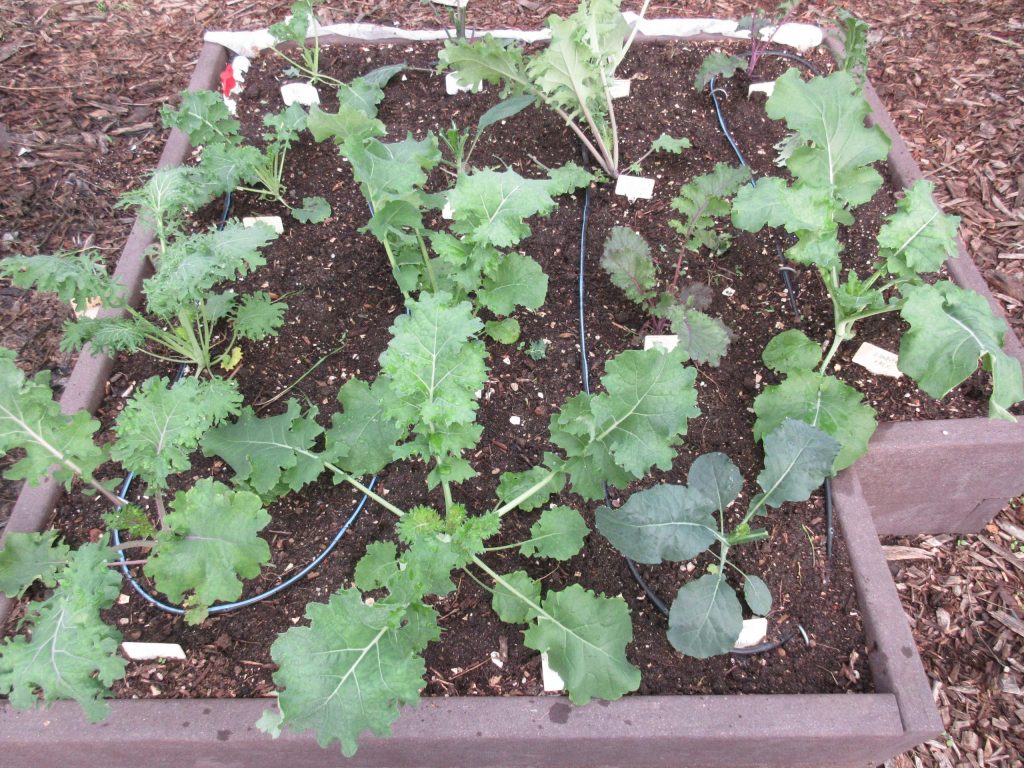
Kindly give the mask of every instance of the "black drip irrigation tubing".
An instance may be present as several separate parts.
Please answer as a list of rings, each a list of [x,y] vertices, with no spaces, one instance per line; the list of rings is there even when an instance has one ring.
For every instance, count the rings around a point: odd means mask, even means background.
[[[716,78],[712,78],[709,86],[719,125],[724,135],[741,165],[751,170],[750,186],[756,186],[756,179],[750,167],[727,125],[716,88]],[[826,528],[826,561],[830,572],[832,566],[834,543],[834,516],[831,478],[826,478],[824,485]],[[781,246],[776,249],[780,263],[779,272],[783,280],[791,310],[798,324],[803,321],[797,302],[797,291],[792,281],[792,276],[796,274],[796,270],[785,262]],[[762,54],[767,57],[784,59],[800,64],[815,76],[820,76],[821,72],[812,62],[795,54],[778,50],[771,50]],[[750,53],[744,55],[749,58]]]
[[[369,499],[368,494],[364,493],[357,503],[354,510],[326,547],[310,562],[287,579],[273,587],[244,599],[226,603],[219,603],[209,607],[208,613],[214,615],[229,612],[261,602],[280,593],[300,581],[330,555],[366,506]],[[137,594],[153,606],[167,613],[183,616],[187,611],[180,606],[169,605],[153,595],[132,575],[123,549],[117,549],[119,569]],[[132,471],[123,480],[117,496],[125,502],[136,475]],[[232,207],[232,194],[228,192],[225,199],[221,218],[217,225],[218,229],[223,229]],[[114,549],[121,545],[120,530],[114,529],[110,532]],[[181,364],[173,382],[177,383],[186,373],[188,366]],[[375,475],[366,486],[372,492],[379,479]]]
[[[585,313],[585,301],[586,295],[585,284],[587,235],[591,198],[591,189],[589,185],[585,188],[581,221],[578,279],[578,298],[582,386],[586,395],[591,393],[589,364],[587,353],[587,339]],[[806,631],[801,625],[797,624],[796,630],[791,630],[777,640],[742,648],[732,648],[729,652],[735,655],[756,655],[768,652],[780,647],[799,634],[807,645],[811,645]],[[671,609],[650,586],[643,577],[635,561],[623,556],[632,577],[641,588],[647,598],[662,615],[668,617]],[[604,483],[603,489],[605,505],[610,508],[611,502],[607,483]],[[589,155],[585,147],[581,145],[581,149],[584,165],[589,165]]]

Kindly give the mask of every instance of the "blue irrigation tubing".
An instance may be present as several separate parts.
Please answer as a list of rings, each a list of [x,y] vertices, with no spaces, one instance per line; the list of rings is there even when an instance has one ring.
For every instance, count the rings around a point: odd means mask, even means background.
[[[830,572],[833,563],[834,541],[834,515],[831,479],[827,477],[824,484],[826,537],[826,561]],[[719,125],[724,135],[742,166],[749,167],[726,122],[716,88],[716,78],[712,78],[709,86]],[[796,271],[785,263],[780,247],[778,253],[781,264],[779,271],[785,285],[789,303],[798,323],[803,321],[797,303],[797,292],[790,277]],[[766,56],[794,61],[807,69],[816,77],[821,74],[819,69],[811,62],[804,58],[787,52],[774,50],[766,53]],[[756,179],[751,171],[751,185],[756,187]]]
[[[280,593],[301,580],[329,556],[365,507],[369,499],[369,495],[364,493],[357,503],[355,509],[325,549],[303,568],[281,583],[269,589],[238,601],[216,604],[210,607],[208,612],[212,615],[229,612],[258,603]],[[184,615],[187,611],[179,606],[174,606],[162,601],[153,595],[132,575],[123,549],[117,549],[120,570],[137,594],[156,608],[175,615]],[[233,204],[231,192],[227,192],[222,215],[217,227],[223,230]],[[132,471],[123,480],[118,495],[123,500],[127,501],[127,495],[136,476]],[[114,549],[121,545],[120,531],[112,528],[111,537]],[[188,366],[180,365],[175,378],[176,383],[185,373]],[[367,487],[372,492],[379,479],[375,475],[370,481]]]
[[[585,308],[586,291],[585,286],[587,234],[591,201],[591,190],[588,184],[584,194],[583,208],[581,223],[578,275],[578,300],[582,383],[585,394],[591,394],[589,362],[587,354]],[[651,603],[664,616],[669,617],[670,608],[650,586],[643,577],[635,561],[628,557],[624,556],[629,572]],[[733,648],[729,652],[736,655],[755,655],[771,651],[783,645],[798,634],[809,644],[809,639],[803,627],[797,623],[797,630],[789,632],[778,640],[763,643],[746,648]],[[605,505],[611,507],[608,485],[604,482],[603,487]],[[581,144],[581,149],[584,165],[588,164],[588,152]]]

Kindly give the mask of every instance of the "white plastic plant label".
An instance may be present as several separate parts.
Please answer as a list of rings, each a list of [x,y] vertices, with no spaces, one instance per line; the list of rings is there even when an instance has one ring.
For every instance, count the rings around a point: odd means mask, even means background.
[[[658,348],[667,352],[673,350],[678,344],[678,335],[670,334],[672,335],[647,335],[644,339],[644,351],[654,348]]]
[[[615,194],[625,196],[631,203],[638,199],[650,199],[653,194],[655,182],[653,178],[642,177],[626,175],[620,175],[616,180]]]
[[[751,618],[743,621],[741,632],[739,637],[735,643],[734,647],[739,648],[748,648],[760,644],[766,638],[768,629],[768,622],[766,618],[760,617]]]
[[[443,219],[448,220],[453,220],[453,210],[450,201],[446,199],[445,203],[441,211],[441,215]]]
[[[282,218],[278,216],[260,216],[258,217],[243,217],[242,222],[244,227],[251,227],[257,223],[262,223],[271,226],[278,235],[283,234],[284,230]]]
[[[309,106],[320,103],[319,95],[315,87],[308,83],[303,82],[301,83],[289,83],[281,85],[281,95],[285,105],[288,106],[297,103],[303,106]]]
[[[132,642],[124,641],[121,646],[123,651],[128,658],[134,660],[174,659],[181,660],[187,659],[181,645],[173,643],[141,642]]]
[[[629,97],[631,89],[631,79],[626,79],[614,78],[609,85],[608,91],[611,98],[616,99]]]
[[[483,82],[478,82],[474,85],[468,85],[464,86],[459,84],[455,73],[448,73],[445,77],[445,88],[447,95],[453,95],[464,92],[468,92],[479,93],[483,88]]]
[[[469,0],[431,0],[434,4],[454,8],[465,8],[468,6]]]
[[[752,83],[748,87],[748,98],[755,93],[762,93],[769,97],[771,97],[774,91],[775,83],[774,81],[769,81],[767,82]]]
[[[551,668],[549,662],[548,654],[544,651],[541,655],[543,688],[545,692],[554,693],[565,691],[565,683],[558,673]]]
[[[853,358],[853,362],[865,368],[873,374],[895,378],[899,378],[903,375],[898,366],[898,355],[869,343],[865,342],[859,348]]]

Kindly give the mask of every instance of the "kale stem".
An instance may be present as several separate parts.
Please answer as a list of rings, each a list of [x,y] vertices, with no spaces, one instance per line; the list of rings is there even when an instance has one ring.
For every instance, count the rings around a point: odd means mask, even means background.
[[[446,515],[449,513],[453,505],[453,501],[450,483],[446,480],[442,480],[442,487],[445,504]]]
[[[336,474],[344,481],[348,483],[386,509],[390,511],[400,518],[406,514],[403,510],[388,501],[367,487],[350,475],[332,463],[328,462],[324,462],[325,467]],[[310,458],[318,458],[315,454],[305,451],[299,451]]]
[[[553,480],[558,473],[552,469],[546,476],[511,501],[493,510],[500,518],[517,507],[521,503],[529,498]]]
[[[438,289],[438,285],[435,276],[426,247],[425,241],[421,232],[417,230],[416,235],[420,249],[424,265],[431,287],[433,293],[437,293]]]

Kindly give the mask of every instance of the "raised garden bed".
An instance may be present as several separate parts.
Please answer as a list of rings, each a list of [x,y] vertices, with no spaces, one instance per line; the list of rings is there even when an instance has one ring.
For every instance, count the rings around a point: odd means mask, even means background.
[[[559,698],[430,699],[398,720],[393,740],[364,740],[355,763],[409,765],[493,764],[498,765],[561,765],[569,748],[586,764],[637,764],[636,754],[643,754],[647,765],[676,764],[683,748],[696,764],[856,765],[877,761],[919,742],[939,729],[930,695],[869,517],[877,512],[867,493],[856,486],[860,474],[846,473],[836,484],[837,503],[860,602],[875,693],[849,695],[634,697],[606,706],[572,708]],[[273,743],[250,726],[266,706],[266,701],[205,702],[114,702],[110,721],[101,729],[64,726],[64,712],[71,722],[81,722],[64,704],[42,713],[15,713],[5,708],[0,725],[3,743],[17,762],[44,723],[50,723],[76,743],[74,753],[84,766],[100,759],[113,765],[136,758],[143,742],[158,764],[193,759],[240,760],[255,765],[287,759],[299,765],[319,763],[324,759],[311,737],[286,736]],[[57,494],[46,488],[24,493],[9,531],[42,527],[54,502],[25,514],[31,498]],[[91,391],[69,389],[63,405],[72,397],[95,408],[110,370],[106,363],[83,358],[75,377],[91,365],[101,367]],[[192,85],[213,86],[224,62],[224,50],[207,46]],[[136,231],[118,268],[124,273],[142,264],[143,236]],[[186,144],[175,134],[162,161],[174,163],[185,158]],[[1007,430],[1013,450],[1020,450],[1020,429],[1016,425]],[[985,489],[976,504],[1006,491],[1004,486]],[[953,436],[961,421],[943,421],[939,429]],[[63,755],[69,747],[49,741],[46,748]],[[991,426],[987,420],[970,420],[979,430]],[[880,444],[877,437],[865,463]],[[36,751],[34,762],[47,757]],[[902,530],[896,522],[886,530]]]

